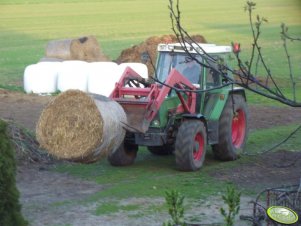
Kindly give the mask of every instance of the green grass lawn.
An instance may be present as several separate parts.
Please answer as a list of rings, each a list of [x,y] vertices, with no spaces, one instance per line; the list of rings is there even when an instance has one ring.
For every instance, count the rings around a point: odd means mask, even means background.
[[[59,171],[66,172],[79,177],[92,180],[108,188],[96,194],[86,201],[91,201],[96,199],[113,198],[121,199],[129,197],[163,197],[167,190],[176,189],[186,194],[188,198],[204,198],[221,192],[227,183],[219,181],[219,182],[208,174],[219,167],[218,161],[211,159],[205,167],[201,171],[193,172],[181,172],[176,170],[174,156],[155,156],[151,154],[145,149],[141,148],[134,165],[127,167],[112,167],[105,159],[94,164],[86,165],[79,164],[71,165],[64,165],[59,168]]]
[[[46,44],[49,40],[71,38],[86,35],[95,35],[100,43],[104,52],[114,60],[122,50],[140,42],[151,36],[172,33],[167,1],[157,0],[152,1],[134,0],[118,0],[102,1],[90,0],[86,1],[72,0],[61,1],[57,0],[1,0],[0,8],[0,85],[14,85],[21,86],[24,68],[28,65],[36,62],[43,57]],[[187,1],[181,0],[180,4],[184,27],[192,34],[203,34],[209,42],[228,45],[233,41],[241,42],[244,55],[249,52],[251,38],[247,14],[243,9],[245,2],[232,0],[226,1],[210,0],[191,0]],[[265,55],[273,73],[279,77],[288,75],[286,64],[279,35],[281,22],[286,22],[293,34],[301,36],[301,3],[297,0],[259,0],[256,12],[269,19],[269,23],[265,25],[262,37],[261,44],[265,51]],[[301,44],[295,43],[289,43],[290,53],[295,66],[293,71],[300,76],[301,69],[298,63],[301,59]]]
[[[215,160],[209,147],[207,150],[206,159],[204,165],[200,171],[194,172],[181,172],[176,170],[174,156],[157,156],[150,154],[145,148],[140,147],[136,161],[133,165],[125,167],[112,167],[105,158],[97,163],[89,164],[64,164],[56,168],[56,170],[63,173],[67,173],[80,178],[93,181],[101,185],[104,189],[76,203],[76,205],[88,205],[92,203],[96,204],[93,214],[98,215],[115,214],[120,211],[127,212],[129,217],[138,218],[142,216],[150,215],[156,212],[163,213],[167,213],[167,207],[166,203],[153,204],[147,207],[141,207],[141,204],[129,203],[125,205],[121,205],[119,201],[132,197],[136,198],[163,199],[166,191],[177,189],[185,196],[185,213],[192,212],[192,204],[201,205],[205,203],[210,207],[210,200],[214,199],[221,200],[222,195],[225,194],[227,186],[232,184],[231,179],[219,179],[213,175],[218,172],[226,172],[232,169],[241,169],[241,165],[253,164],[258,161],[261,157],[260,155],[252,156],[251,155],[266,150],[293,131],[297,127],[294,125],[290,125],[255,131],[251,133],[248,142],[246,152],[241,158],[235,161],[224,162]],[[254,184],[252,188],[235,184],[236,188],[241,191],[243,197],[253,197],[253,200],[263,188]],[[301,149],[301,143],[300,139],[301,131],[299,131],[288,143],[272,151],[283,149],[292,151]],[[72,201],[53,203],[54,207],[58,205],[75,205]],[[191,221],[202,222],[202,216],[194,215]],[[142,209],[144,210],[138,214],[134,212]],[[244,209],[248,208],[245,204],[240,207]],[[252,214],[252,208],[247,214]]]
[[[267,150],[280,141],[298,127],[295,124],[288,126],[282,126],[258,131],[254,131],[250,134],[245,152],[240,159],[234,161],[224,162],[214,159],[211,149],[208,147],[205,163],[201,170],[196,172],[179,172],[176,168],[174,156],[158,156],[150,154],[143,146],[139,150],[135,164],[127,167],[111,167],[106,158],[94,164],[65,164],[59,167],[58,171],[63,172],[67,172],[73,175],[86,179],[92,180],[106,187],[107,188],[91,197],[91,201],[97,199],[109,197],[111,198],[142,197],[159,197],[164,196],[165,191],[176,188],[189,198],[204,198],[215,195],[220,194],[225,191],[225,187],[230,182],[218,180],[211,176],[212,173],[238,167],[243,164],[254,162],[259,157],[258,153]],[[283,145],[272,151],[283,150],[295,151],[301,149],[301,140],[299,139],[301,131],[298,131],[290,140]],[[249,189],[245,188],[244,194],[255,194],[254,188]]]

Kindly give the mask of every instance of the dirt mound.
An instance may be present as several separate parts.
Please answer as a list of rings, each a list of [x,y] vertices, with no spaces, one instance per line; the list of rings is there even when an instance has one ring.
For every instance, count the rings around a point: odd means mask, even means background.
[[[116,59],[117,63],[134,62],[141,62],[141,54],[147,51],[151,58],[151,60],[155,65],[156,59],[157,45],[161,43],[167,43],[178,42],[178,41],[175,35],[164,35],[159,37],[158,36],[154,36],[147,39],[143,42],[130,48],[126,49],[122,51],[120,56]],[[206,42],[205,38],[201,35],[192,35],[191,37],[195,42],[200,43],[206,43]],[[150,62],[147,62],[148,72],[149,70],[149,75],[151,75],[155,72]]]

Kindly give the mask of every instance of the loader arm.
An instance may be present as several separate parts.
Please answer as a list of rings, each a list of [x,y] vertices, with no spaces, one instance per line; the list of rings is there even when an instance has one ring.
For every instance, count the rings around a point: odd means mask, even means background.
[[[154,119],[166,97],[170,92],[173,87],[180,89],[192,90],[196,89],[187,78],[186,78],[176,70],[172,69],[165,82],[166,85],[161,85],[156,83],[152,84],[148,84],[139,74],[129,67],[127,67],[120,79],[116,84],[114,89],[110,97],[111,98],[119,103],[124,109],[127,115],[127,124],[125,128],[130,131],[145,133],[148,129],[151,122]],[[181,103],[177,108],[177,113],[195,113],[196,99],[196,93],[187,91],[185,92],[176,91],[178,97]]]

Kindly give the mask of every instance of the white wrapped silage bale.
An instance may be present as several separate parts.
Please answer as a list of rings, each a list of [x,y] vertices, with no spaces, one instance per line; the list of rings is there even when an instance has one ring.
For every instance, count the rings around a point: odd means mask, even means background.
[[[106,96],[109,96],[113,90],[115,86],[115,83],[119,81],[120,77],[118,73],[118,66],[116,63],[112,62],[92,62],[94,63],[89,63],[88,76],[88,92],[91,93],[98,94]]]
[[[82,91],[87,92],[87,88],[88,68],[88,63],[83,61],[65,61],[61,63],[61,65],[60,69],[58,72],[58,76],[57,89],[62,92],[63,92],[70,89],[77,89]]]
[[[148,78],[148,69],[146,65],[142,63],[121,63],[119,66],[119,74],[121,74],[120,76],[122,75],[126,67],[129,67],[139,74],[140,76],[144,78]]]
[[[37,64],[27,65],[24,71],[23,79],[23,83],[24,91],[27,93],[31,93],[32,91],[32,86],[34,86],[35,85],[31,82],[35,79],[32,78],[35,77],[38,73],[36,69],[36,65]]]
[[[23,80],[24,84],[24,89],[26,93],[36,93],[40,94],[47,93],[53,93],[57,91],[57,81],[58,71],[60,67],[61,63],[59,62],[41,62],[39,63],[30,65],[25,68]]]

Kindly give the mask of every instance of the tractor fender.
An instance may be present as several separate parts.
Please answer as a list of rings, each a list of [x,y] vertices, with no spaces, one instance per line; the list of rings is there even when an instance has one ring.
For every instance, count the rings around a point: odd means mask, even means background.
[[[241,87],[235,87],[229,91],[229,96],[235,94],[237,94],[243,96],[243,97],[245,100],[246,102],[247,100],[245,92],[245,89]]]
[[[182,118],[188,120],[195,119],[199,120],[203,122],[206,128],[207,128],[207,123],[206,119],[204,115],[199,113],[193,114],[185,113],[187,114],[182,114]]]
[[[192,114],[186,113],[182,115],[182,119],[187,120],[199,120],[203,122],[204,124],[207,136],[207,143],[209,138],[208,135],[209,132],[206,118],[203,114],[197,113]]]

